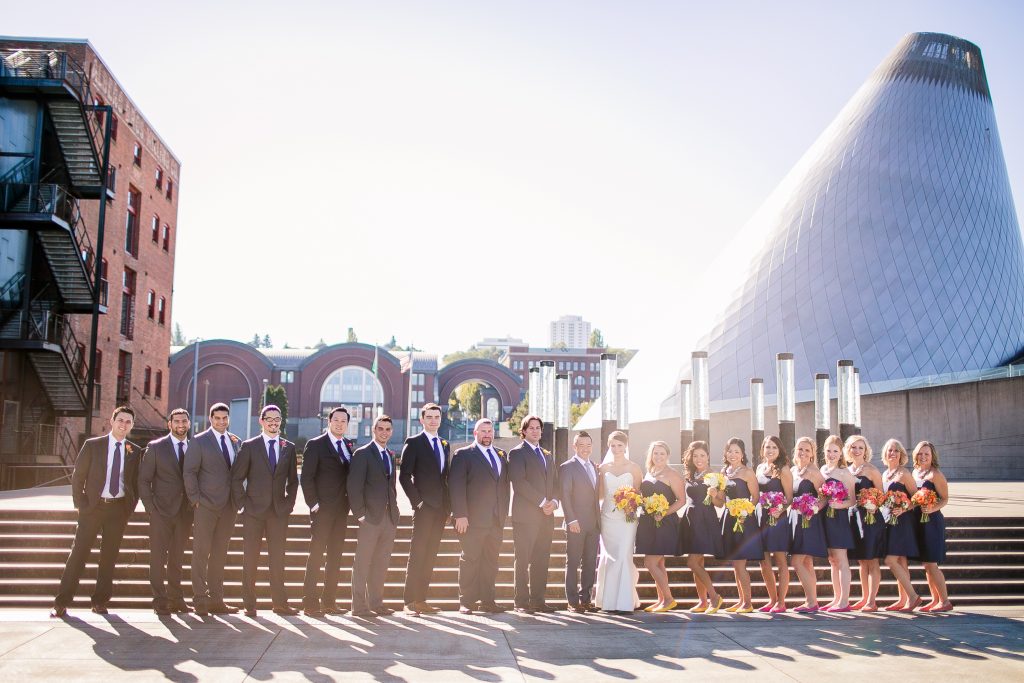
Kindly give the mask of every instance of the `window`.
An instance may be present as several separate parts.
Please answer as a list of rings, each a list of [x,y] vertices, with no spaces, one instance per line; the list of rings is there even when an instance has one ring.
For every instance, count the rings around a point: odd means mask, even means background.
[[[163,189],[163,173],[162,169],[158,167],[155,172],[155,188],[161,190]]]
[[[156,296],[154,290],[149,290],[147,294],[147,319],[153,320],[155,316]]]
[[[139,217],[141,210],[141,193],[134,186],[129,186],[128,195],[128,205],[126,219],[126,224],[125,243],[124,248],[126,252],[137,258],[138,254],[139,230]]]
[[[142,159],[142,148],[140,142],[135,142],[133,150],[133,164],[137,166],[141,167]]]
[[[102,368],[102,352],[100,349],[96,349],[96,364],[94,374],[94,380],[97,385],[101,382]]]
[[[424,390],[417,390],[413,392],[413,401],[420,404],[424,403]]]
[[[581,375],[576,375],[574,379],[574,384],[578,386],[582,386],[585,385],[585,378]]]
[[[152,370],[150,366],[146,366],[144,370],[143,387],[143,396],[149,396],[150,394],[151,388]]]
[[[121,335],[128,339],[133,339],[134,335],[134,300],[136,289],[136,284],[137,274],[131,269],[126,267],[123,274],[122,287]]]
[[[158,301],[158,324],[165,325],[166,321],[166,301],[165,297],[161,296]]]
[[[107,189],[110,194],[116,194],[116,188],[117,168],[112,165],[108,167]],[[108,200],[114,199],[109,194],[108,196]]]
[[[166,200],[172,200],[173,188],[173,181],[170,179],[168,179],[166,185]]]
[[[163,226],[162,239],[162,248],[165,252],[169,252],[170,232],[169,225],[165,223]]]
[[[294,371],[282,371],[280,374],[280,383],[294,383]]]
[[[155,393],[154,391],[155,398],[160,399],[162,396],[162,371],[157,369],[156,373],[155,388]]]
[[[115,397],[117,405],[122,405],[128,403],[130,398],[130,388],[132,364],[132,358],[131,354],[125,351],[119,351],[118,360],[118,367],[117,384]]]
[[[159,244],[160,238],[160,220],[158,215],[154,214],[152,218],[151,225],[151,238],[153,243]]]
[[[118,119],[115,113],[111,113],[111,141],[117,141],[118,123]]]

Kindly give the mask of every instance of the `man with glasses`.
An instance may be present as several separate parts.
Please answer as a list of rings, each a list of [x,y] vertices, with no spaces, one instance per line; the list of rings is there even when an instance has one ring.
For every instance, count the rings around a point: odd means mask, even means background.
[[[297,465],[295,446],[280,436],[282,413],[276,405],[267,405],[260,411],[261,434],[242,443],[232,470],[232,500],[243,519],[243,603],[246,617],[256,617],[257,603],[255,579],[261,544],[266,537],[273,609],[275,614],[287,616],[298,614],[297,610],[288,605],[284,582],[285,568],[285,550],[289,517],[294,507],[298,488]]]

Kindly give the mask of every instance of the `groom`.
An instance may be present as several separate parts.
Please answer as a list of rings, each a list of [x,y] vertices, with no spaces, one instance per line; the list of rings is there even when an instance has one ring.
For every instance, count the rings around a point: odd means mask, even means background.
[[[570,611],[577,613],[594,612],[599,611],[592,601],[596,575],[600,533],[600,517],[597,468],[590,460],[593,446],[591,436],[583,430],[574,437],[573,444],[575,456],[560,466],[561,500],[563,506],[567,541],[566,548],[565,590]]]

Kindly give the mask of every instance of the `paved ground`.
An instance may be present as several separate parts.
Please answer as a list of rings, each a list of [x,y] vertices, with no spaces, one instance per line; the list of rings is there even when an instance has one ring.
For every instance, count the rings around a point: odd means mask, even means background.
[[[694,617],[681,613],[634,616],[575,615],[466,617],[453,613],[415,619],[402,616],[369,621],[337,617],[324,622],[298,617],[222,618],[159,618],[149,612],[131,611],[102,617],[77,610],[66,621],[49,620],[42,611],[0,610],[0,676],[4,680],[142,681],[165,680],[192,682],[274,680],[326,682],[335,680],[424,681],[681,681],[692,675],[711,681],[738,677],[761,681],[814,681],[898,675],[903,683],[946,680],[1021,681],[1024,677],[1024,608],[992,608],[935,615],[843,615],[807,617],[795,614]]]

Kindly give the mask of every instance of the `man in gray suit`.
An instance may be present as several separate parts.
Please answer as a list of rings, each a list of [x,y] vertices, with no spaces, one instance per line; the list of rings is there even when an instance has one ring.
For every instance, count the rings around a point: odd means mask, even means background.
[[[236,512],[231,501],[231,468],[236,459],[240,440],[228,431],[230,416],[229,407],[223,403],[216,403],[209,408],[210,428],[196,436],[187,447],[183,477],[185,492],[194,511],[193,546],[191,565],[191,576],[193,591],[193,604],[198,615],[237,613],[238,608],[224,603],[224,568],[230,540],[236,522]]]
[[[584,431],[576,435],[573,442],[575,456],[560,466],[561,502],[563,507],[567,540],[565,580],[565,592],[570,611],[580,613],[598,610],[591,602],[595,583],[600,533],[600,517],[597,468],[590,460],[592,449],[592,437]]]
[[[243,517],[243,602],[246,616],[255,618],[257,604],[255,581],[261,545],[266,536],[273,609],[275,614],[287,616],[299,614],[297,610],[289,606],[284,582],[285,570],[285,550],[289,517],[294,507],[299,484],[295,446],[280,436],[282,413],[276,405],[266,405],[260,413],[261,434],[242,443],[232,470],[232,501]]]
[[[183,475],[190,425],[189,412],[183,408],[176,408],[168,416],[169,434],[149,443],[143,455],[139,470],[139,495],[149,516],[150,540],[150,581],[153,594],[153,609],[156,614],[166,616],[174,612],[187,613],[189,609],[184,600],[181,583],[184,549],[192,525],[193,509],[188,503],[184,488]]]
[[[352,616],[367,618],[390,614],[394,611],[383,604],[383,587],[399,518],[396,496],[396,473],[393,453],[386,447],[393,430],[392,419],[385,414],[374,420],[372,442],[354,451],[347,479],[347,491],[352,514],[359,524],[356,552],[353,564],[352,579]]]

